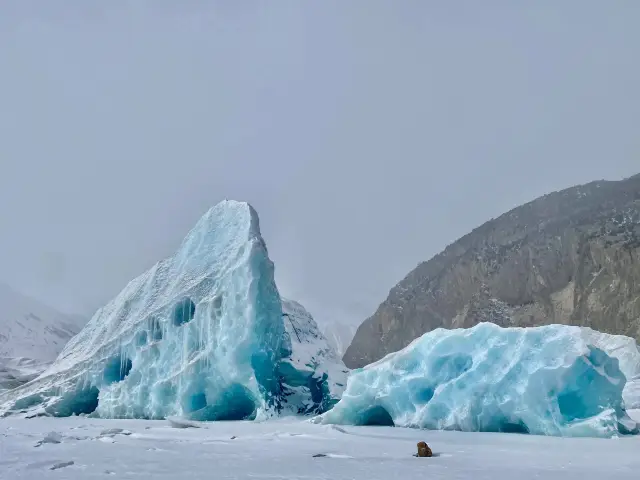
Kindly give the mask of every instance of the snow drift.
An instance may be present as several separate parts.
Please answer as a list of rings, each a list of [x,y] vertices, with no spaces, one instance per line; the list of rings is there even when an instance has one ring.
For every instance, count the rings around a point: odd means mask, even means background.
[[[289,318],[303,319],[294,342],[274,279],[274,268],[260,233],[258,215],[247,203],[224,201],[207,212],[183,241],[176,254],[160,262],[132,282],[113,300],[97,312],[86,327],[68,343],[52,366],[36,379],[21,388],[0,395],[0,414],[45,407],[46,414],[57,416],[92,413],[107,418],[161,418],[180,416],[196,420],[248,419],[285,412],[321,413],[339,398],[347,371],[321,335],[308,335],[317,332],[314,320],[300,305]]]
[[[317,418],[317,422],[362,425],[388,425],[469,431],[530,433],[543,435],[608,437],[618,434],[638,433],[638,426],[626,414],[623,401],[623,391],[626,381],[618,359],[605,353],[604,348],[611,348],[616,339],[579,327],[554,325],[534,328],[502,328],[486,322],[472,328],[451,330],[437,329],[422,336],[405,348],[361,369],[353,370],[342,398],[332,410]],[[633,363],[637,350],[623,356],[628,367]]]

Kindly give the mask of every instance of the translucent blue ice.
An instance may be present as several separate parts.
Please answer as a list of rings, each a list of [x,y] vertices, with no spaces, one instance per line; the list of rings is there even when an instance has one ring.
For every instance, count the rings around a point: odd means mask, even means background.
[[[281,413],[320,413],[338,400],[346,382],[346,371],[339,358],[326,349],[326,338],[310,335],[318,329],[311,317],[299,304],[286,301],[294,322],[303,320],[295,339],[274,280],[274,268],[261,235],[257,213],[246,203],[225,201],[208,211],[188,235],[174,255],[160,262],[132,282],[113,300],[97,312],[86,327],[69,342],[53,365],[34,381],[9,393],[0,395],[0,414],[25,407],[42,407],[47,414],[61,416],[90,413],[107,418],[161,418],[181,416],[197,420],[251,419]]]
[[[553,325],[535,328],[501,328],[493,324],[484,323],[470,329],[446,330],[440,329],[427,333],[402,350],[364,368],[352,371],[342,398],[333,409],[316,420],[325,423],[368,425],[387,425],[469,431],[528,433],[542,435],[607,437],[621,433],[637,433],[637,426],[625,413],[622,395],[626,380],[617,359],[596,346],[595,332],[577,327]]]

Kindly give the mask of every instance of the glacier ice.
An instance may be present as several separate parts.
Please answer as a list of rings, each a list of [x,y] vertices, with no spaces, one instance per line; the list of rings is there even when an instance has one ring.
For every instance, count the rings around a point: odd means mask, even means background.
[[[608,355],[617,359],[620,369],[625,376],[626,380],[625,386],[623,390],[623,398],[625,409],[640,409],[640,348],[634,339],[623,335],[615,335],[603,333],[587,328],[582,328],[582,334],[586,341],[598,348],[605,351]]]
[[[92,414],[107,418],[163,418],[175,416],[193,420],[249,419],[287,413],[321,413],[338,400],[346,383],[347,370],[319,332],[311,315],[297,303],[281,299],[274,280],[274,268],[260,233],[258,215],[251,206],[243,202],[225,201],[209,210],[186,237],[176,253],[129,283],[119,295],[95,314],[86,327],[67,344],[54,363],[36,379],[19,388],[0,395],[0,414],[10,414],[20,410],[42,408],[50,415]]]
[[[555,325],[532,328],[502,328],[486,322],[469,329],[434,330],[417,339],[404,349],[363,368],[352,371],[342,398],[333,408],[313,421],[325,423],[367,425],[386,425],[470,431],[531,433],[540,435],[609,437],[617,434],[638,433],[638,426],[626,415],[622,394],[626,380],[616,357],[606,354],[603,348],[613,349],[614,340],[585,328]],[[625,361],[632,363],[633,351]]]

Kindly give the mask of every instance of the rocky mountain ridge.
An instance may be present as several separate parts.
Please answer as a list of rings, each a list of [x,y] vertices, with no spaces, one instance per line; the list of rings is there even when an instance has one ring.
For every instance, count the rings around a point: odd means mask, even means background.
[[[394,287],[375,313],[360,326],[344,356],[344,363],[351,368],[361,367],[405,346],[426,332],[438,328],[470,327],[482,321],[489,321],[502,326],[531,326],[555,323],[587,326],[606,333],[621,334],[640,339],[640,174],[620,181],[596,181],[549,194],[514,209],[482,225],[449,246],[441,253],[419,265]]]

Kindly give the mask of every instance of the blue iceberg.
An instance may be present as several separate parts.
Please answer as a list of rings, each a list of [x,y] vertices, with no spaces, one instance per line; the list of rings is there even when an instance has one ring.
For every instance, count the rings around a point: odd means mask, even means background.
[[[333,409],[313,420],[324,423],[366,425],[389,425],[447,430],[526,433],[543,435],[608,437],[619,434],[638,433],[638,426],[627,415],[624,408],[623,395],[626,379],[620,368],[618,359],[599,348],[593,331],[577,327],[556,325],[533,328],[502,328],[486,322],[469,329],[446,330],[438,329],[424,335],[405,348],[361,369],[352,371],[342,398]]]
[[[36,379],[19,388],[0,395],[0,414],[30,413],[34,410],[46,415],[61,416],[91,414],[106,418],[140,418],[157,419],[176,416],[197,420],[253,419],[288,413],[322,413],[338,400],[346,383],[347,370],[317,330],[315,322],[302,306],[281,298],[274,280],[274,268],[260,233],[258,216],[251,205],[226,200],[208,211],[183,241],[177,252],[128,284],[118,296],[96,313],[85,328],[69,342],[54,363]]]

